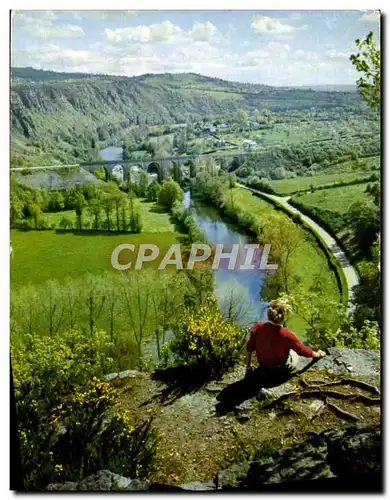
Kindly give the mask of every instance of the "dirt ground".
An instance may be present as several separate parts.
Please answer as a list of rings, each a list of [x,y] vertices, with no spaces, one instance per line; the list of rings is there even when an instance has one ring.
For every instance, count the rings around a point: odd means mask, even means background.
[[[134,423],[141,422],[153,415],[153,425],[158,431],[161,440],[153,467],[147,479],[152,482],[171,484],[182,484],[188,482],[213,479],[218,471],[232,464],[270,453],[289,446],[325,429],[346,427],[354,423],[380,423],[379,393],[374,389],[380,385],[377,375],[363,377],[335,374],[325,370],[309,370],[279,386],[264,391],[225,412],[219,413],[217,397],[221,390],[242,379],[245,373],[245,366],[238,366],[220,381],[211,382],[196,390],[177,394],[166,384],[152,379],[151,374],[141,373],[134,378],[126,379],[119,389],[123,404],[129,409]],[[314,396],[290,397],[277,404],[271,403],[284,394],[295,391],[314,392]],[[319,393],[317,388],[305,387],[309,385],[337,382],[341,378],[347,382],[321,388]],[[368,385],[356,387],[347,380],[364,381]],[[342,393],[347,396],[360,395],[364,397],[342,399]]]

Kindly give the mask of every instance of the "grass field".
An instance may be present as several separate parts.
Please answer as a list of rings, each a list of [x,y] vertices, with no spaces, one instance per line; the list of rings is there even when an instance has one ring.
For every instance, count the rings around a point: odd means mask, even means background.
[[[323,174],[307,177],[299,177],[288,179],[270,181],[271,186],[272,186],[277,194],[284,195],[290,194],[295,192],[309,190],[312,186],[316,187],[328,184],[355,180],[356,179],[363,179],[369,177],[370,172],[360,171],[362,172],[345,172],[330,174]]]
[[[300,279],[303,286],[308,289],[311,287],[316,279],[320,278],[322,285],[323,293],[336,300],[340,300],[340,295],[335,274],[330,269],[325,254],[319,247],[313,236],[302,228],[298,228],[306,238],[306,239],[298,249],[291,255],[291,261],[294,272]],[[233,188],[234,205],[257,216],[258,216],[260,221],[268,215],[275,212],[275,207],[271,204],[260,198],[255,196],[248,191],[242,188]],[[303,331],[307,328],[307,324],[300,318],[296,316],[289,321],[289,326],[302,337]],[[288,216],[283,212],[279,210],[280,216],[288,218]]]
[[[171,232],[130,234],[117,234],[59,233],[52,231],[27,231],[11,230],[11,237],[13,252],[11,262],[11,287],[17,287],[30,284],[39,285],[50,279],[63,283],[67,277],[72,278],[79,278],[86,273],[99,274],[106,271],[119,272],[111,267],[111,254],[115,247],[124,243],[134,244],[136,248],[141,244],[156,244],[160,249],[160,256],[154,261],[145,265],[145,267],[157,267],[166,252],[172,244],[179,242],[180,237],[178,233]],[[136,255],[132,252],[125,250],[120,254],[120,263],[132,262],[134,266]]]
[[[171,232],[175,232],[175,226],[171,221],[171,217],[164,209],[154,202],[147,202],[146,200],[142,200],[139,205],[141,209],[141,215],[143,223],[143,228],[150,233]],[[58,226],[62,218],[65,217],[75,222],[76,215],[74,210],[67,211],[44,213],[42,218],[50,224],[54,223]],[[83,216],[83,221],[93,226],[93,217],[85,210]],[[115,213],[113,210],[111,217],[111,222],[114,228],[115,227],[116,219]],[[102,210],[101,221],[106,220]]]
[[[359,200],[368,200],[372,198],[368,193],[365,193],[367,183],[363,184],[351,185],[316,191],[310,194],[304,194],[293,198],[309,207],[313,207],[330,211],[339,214],[343,214],[347,212],[353,203]]]
[[[181,238],[170,218],[170,214],[155,203],[144,200],[140,203],[144,232],[137,234],[109,234],[102,232],[97,234],[90,231],[80,233],[48,231],[25,231],[11,230],[11,237],[13,252],[13,257],[11,263],[11,286],[17,286],[27,284],[40,284],[49,279],[55,279],[61,282],[67,277],[75,278],[86,272],[98,274],[112,268],[110,261],[112,250],[121,243],[131,243],[137,246],[143,243],[155,244],[160,247],[160,255],[163,256],[171,244],[179,242]],[[75,211],[65,211],[54,213],[44,213],[45,221],[58,224],[64,216],[74,221],[75,217]],[[120,254],[124,262],[135,262],[135,256],[129,251],[124,251]],[[92,222],[92,218],[86,213],[83,221]],[[147,265],[156,268],[161,259]],[[112,213],[112,223],[115,227],[115,214]]]

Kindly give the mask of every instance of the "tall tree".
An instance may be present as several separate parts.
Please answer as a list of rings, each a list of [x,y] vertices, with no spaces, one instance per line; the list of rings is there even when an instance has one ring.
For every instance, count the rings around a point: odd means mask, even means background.
[[[56,281],[50,281],[40,288],[38,293],[42,308],[47,320],[47,326],[50,337],[57,334],[61,325],[63,318],[65,309],[62,298],[61,289]]]
[[[93,218],[94,220],[94,226],[96,231],[100,230],[99,229],[100,223],[101,208],[100,199],[96,198],[91,200],[90,201],[88,205],[88,211]]]
[[[362,96],[371,108],[376,109],[380,108],[381,81],[380,66],[381,60],[380,51],[376,46],[373,39],[373,32],[369,32],[369,33],[364,40],[358,39],[355,42],[360,52],[351,55],[350,59],[357,70],[362,75],[356,82]]]
[[[148,186],[148,182],[149,180],[148,175],[145,171],[141,170],[138,175],[138,192],[140,197],[145,197],[146,195],[146,191]]]

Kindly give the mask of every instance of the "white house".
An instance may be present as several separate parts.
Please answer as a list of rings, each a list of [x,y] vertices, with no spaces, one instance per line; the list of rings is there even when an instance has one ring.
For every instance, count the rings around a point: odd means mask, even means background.
[[[256,142],[252,140],[247,139],[243,141],[243,146],[246,147],[250,148],[252,147],[256,147],[257,145],[257,143]]]
[[[217,129],[216,128],[212,123],[205,123],[203,129],[205,131],[212,132],[210,133],[215,133]]]

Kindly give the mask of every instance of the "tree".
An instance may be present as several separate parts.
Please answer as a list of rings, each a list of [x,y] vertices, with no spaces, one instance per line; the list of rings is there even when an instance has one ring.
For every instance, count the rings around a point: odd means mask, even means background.
[[[41,214],[42,213],[40,204],[36,202],[32,201],[32,202],[28,204],[28,210],[30,214],[33,218],[34,219],[35,229],[37,229],[38,225],[38,220]]]
[[[345,307],[339,302],[333,300],[323,294],[320,287],[316,290],[304,291],[298,288],[295,292],[288,295],[282,294],[283,298],[287,299],[292,306],[293,312],[305,321],[308,326],[306,333],[306,341],[313,349],[326,349],[332,347],[342,347],[362,349],[378,349],[380,344],[378,324],[374,321],[364,321],[362,325],[358,328],[352,325],[351,318],[345,318]]]
[[[41,304],[39,300],[37,291],[35,286],[28,285],[12,293],[11,298],[11,317],[17,318],[23,333],[27,333],[32,336],[36,333],[37,323],[41,313]]]
[[[241,109],[238,109],[235,115],[235,118],[238,124],[244,125],[247,124],[248,120],[249,120],[248,115],[245,110]]]
[[[10,218],[11,224],[17,220],[22,218],[23,216],[23,204],[20,200],[15,198],[11,199],[10,206]]]
[[[105,273],[102,280],[103,286],[105,290],[106,304],[105,303],[106,314],[109,324],[109,329],[110,341],[115,343],[115,323],[117,318],[122,312],[122,304],[120,300],[120,292],[119,283],[118,279],[113,278],[109,273]]]
[[[85,199],[83,194],[79,192],[76,194],[75,201],[75,208],[77,225],[77,229],[81,230],[83,225],[82,220],[83,211],[85,206]]]
[[[96,231],[100,230],[99,229],[100,221],[101,210],[100,199],[96,198],[91,200],[90,201],[88,205],[88,211],[90,215],[94,218],[94,226]]]
[[[142,370],[142,347],[147,331],[147,322],[150,306],[150,297],[153,286],[148,273],[143,270],[132,273],[128,273],[122,276],[122,294],[125,304],[125,311],[129,320],[129,327],[133,334],[137,344],[138,353],[139,369]]]
[[[363,326],[365,320],[375,321],[381,325],[381,274],[377,264],[372,262],[362,262],[359,267],[360,281],[358,285],[354,288],[353,303],[355,307],[353,314],[353,325],[359,329]]]
[[[86,308],[88,319],[90,337],[92,336],[96,327],[96,323],[102,312],[106,299],[106,292],[103,280],[99,277],[88,274],[85,280],[83,280],[84,288],[83,292],[84,304]]]
[[[111,192],[104,192],[101,197],[106,217],[107,230],[110,231],[111,229],[111,215],[113,208],[113,193]]]
[[[157,201],[161,190],[161,186],[155,179],[148,187],[146,191],[146,194],[148,201]]]
[[[175,201],[182,201],[184,197],[184,193],[180,187],[173,179],[169,178],[163,184],[159,196],[158,200],[160,204],[167,206],[169,208],[171,208]]]
[[[159,278],[153,287],[151,299],[154,322],[154,330],[158,357],[160,360],[161,348],[161,344],[165,343],[167,329],[175,327],[178,316],[182,313],[180,311],[181,307],[184,303],[185,291],[188,287],[188,281],[185,275],[179,273],[172,275],[165,273],[160,273]]]
[[[271,176],[272,178],[278,180],[287,178],[286,177],[286,172],[284,168],[282,167],[278,167],[272,172],[271,170]]]
[[[65,286],[62,288],[62,292],[65,310],[65,315],[68,319],[69,329],[72,330],[76,327],[77,321],[78,316],[80,312],[80,284],[71,279],[67,278],[65,282]]]
[[[355,239],[359,249],[362,250],[365,255],[369,255],[370,248],[377,239],[380,228],[380,215],[378,207],[374,203],[373,201],[368,201],[358,200],[351,206],[346,215],[346,219],[349,226],[353,230]]]
[[[292,221],[282,215],[276,214],[270,214],[261,221],[260,235],[261,243],[271,245],[270,254],[270,261],[278,266],[277,272],[276,276],[272,276],[269,280],[272,285],[275,289],[275,293],[285,292],[288,293],[296,279],[293,272],[293,267],[291,263],[291,258],[298,248],[303,244],[304,240],[302,233]]]
[[[49,204],[50,211],[59,211],[63,210],[65,206],[65,202],[63,194],[59,192],[54,192],[51,197]]]
[[[73,227],[73,223],[71,219],[67,217],[62,217],[59,224],[59,227],[63,229],[70,229]]]
[[[145,171],[141,170],[138,175],[138,193],[140,197],[144,197],[146,196],[146,192],[148,185],[149,180],[148,175]]]
[[[58,333],[63,317],[65,308],[62,302],[61,289],[56,281],[50,281],[40,288],[38,294],[44,314],[47,320],[47,330],[51,338]]]
[[[270,124],[271,123],[273,118],[272,115],[271,111],[267,108],[264,108],[261,117],[262,121],[268,124]]]
[[[379,110],[380,106],[381,83],[380,64],[381,60],[380,51],[374,43],[373,36],[373,32],[369,32],[369,33],[364,40],[357,39],[355,43],[360,51],[359,53],[350,55],[350,59],[358,72],[363,74],[356,82],[362,96],[371,108]]]
[[[121,221],[121,209],[125,199],[123,193],[120,191],[116,191],[118,192],[113,193],[113,201],[115,208],[116,215],[117,229],[118,233],[120,231]]]

